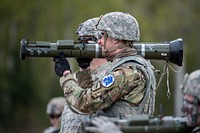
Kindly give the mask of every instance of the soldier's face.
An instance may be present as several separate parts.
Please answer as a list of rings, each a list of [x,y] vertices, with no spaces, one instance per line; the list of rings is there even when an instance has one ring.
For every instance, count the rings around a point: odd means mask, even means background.
[[[194,104],[193,105],[194,99],[194,97],[190,95],[184,95],[183,103],[182,110],[183,112],[187,114],[191,114],[193,110]]]
[[[199,116],[200,112],[200,104],[198,100],[196,99],[198,98],[196,98],[191,95],[184,95],[182,110],[192,121],[195,121],[195,125],[196,125],[200,126],[200,114]]]
[[[107,43],[107,38],[105,34],[106,34],[106,33],[102,31],[103,32],[99,32],[98,39],[98,43],[102,48],[102,52],[106,51],[105,50],[105,43]]]
[[[101,32],[98,34],[100,34],[98,38],[98,43],[101,47],[102,45],[102,52],[104,52],[106,50],[112,49],[114,47],[115,39],[113,39],[107,36],[106,32]]]
[[[61,114],[50,114],[49,116],[50,122],[53,127],[58,127],[60,123],[61,119],[60,120]]]

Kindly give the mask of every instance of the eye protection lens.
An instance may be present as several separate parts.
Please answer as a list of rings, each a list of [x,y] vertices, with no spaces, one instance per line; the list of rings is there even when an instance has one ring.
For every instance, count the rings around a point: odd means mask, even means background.
[[[94,36],[86,36],[88,37],[81,36],[83,37],[79,37],[78,40],[79,42],[83,43],[87,43],[94,42],[92,43],[96,42],[95,43],[97,42],[97,38]]]
[[[57,119],[62,115],[60,114],[50,114],[49,117],[51,119],[53,119],[57,118]]]

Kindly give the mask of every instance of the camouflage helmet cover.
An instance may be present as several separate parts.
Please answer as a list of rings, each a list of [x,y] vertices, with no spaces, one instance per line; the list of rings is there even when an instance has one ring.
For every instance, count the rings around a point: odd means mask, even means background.
[[[78,35],[79,36],[95,36],[96,34],[95,35],[96,29],[96,27],[95,26],[98,20],[98,18],[92,18],[90,19],[89,19],[86,21],[80,24],[76,32]]]
[[[184,78],[183,86],[182,87],[182,91],[184,95],[187,94],[194,96],[198,98],[199,101],[200,99],[200,69],[198,70],[193,71],[190,75],[186,74]]]
[[[65,102],[65,98],[63,97],[57,97],[53,98],[48,102],[46,112],[48,115],[51,114],[62,114],[63,108],[64,110]]]
[[[131,15],[127,13],[119,12],[111,12],[104,15],[105,16],[100,17],[99,21],[97,24],[97,29],[100,30],[107,31],[105,32],[109,35],[107,36],[115,39],[124,40],[135,41],[139,41],[140,37],[140,34],[139,25],[136,19]]]

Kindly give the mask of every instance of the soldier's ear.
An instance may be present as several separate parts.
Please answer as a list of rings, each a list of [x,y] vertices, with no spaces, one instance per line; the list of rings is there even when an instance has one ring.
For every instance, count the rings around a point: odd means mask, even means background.
[[[113,39],[113,43],[116,44],[120,42],[121,42],[121,41],[117,39]]]

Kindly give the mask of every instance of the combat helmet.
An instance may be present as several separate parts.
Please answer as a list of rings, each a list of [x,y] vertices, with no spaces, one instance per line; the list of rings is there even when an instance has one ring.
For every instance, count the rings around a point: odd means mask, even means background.
[[[105,31],[108,35],[108,37],[121,40],[134,41],[139,41],[140,37],[140,34],[139,25],[136,19],[131,15],[127,13],[119,12],[110,12],[101,17],[100,18],[96,26],[98,30]]]
[[[79,37],[79,40],[83,39],[85,37],[93,37],[89,39],[94,39],[92,40],[97,41],[96,37],[95,36],[97,31],[95,25],[97,23],[98,19],[96,16],[96,18],[92,18],[87,20],[79,25],[79,27],[78,27],[76,32]]]
[[[62,114],[63,108],[64,110],[65,102],[65,98],[63,97],[57,97],[53,98],[48,102],[46,112],[48,115],[53,114],[57,114],[58,115]]]
[[[184,80],[184,81],[181,87],[182,89],[182,91],[184,95],[186,94],[191,95],[195,97],[199,100],[200,100],[200,69],[198,70],[196,70],[192,72],[192,73],[188,75],[188,74],[185,75]]]

